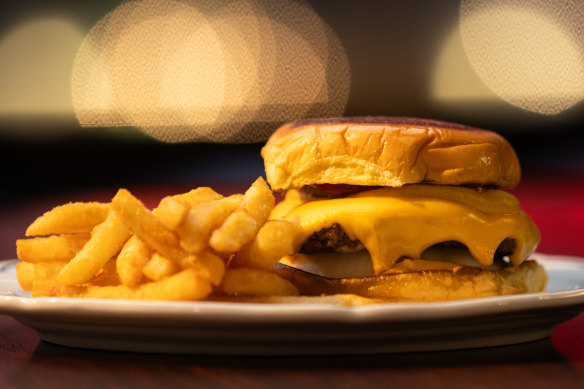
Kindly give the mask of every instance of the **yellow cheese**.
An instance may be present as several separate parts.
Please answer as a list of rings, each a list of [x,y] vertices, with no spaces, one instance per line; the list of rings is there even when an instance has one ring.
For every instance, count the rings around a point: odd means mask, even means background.
[[[424,250],[435,244],[447,241],[456,241],[465,245],[473,257],[483,266],[492,265],[496,248],[506,238],[514,239],[517,247],[510,259],[513,265],[519,265],[535,250],[540,239],[538,228],[521,209],[516,198],[510,194],[499,190],[488,190],[480,192],[464,187],[432,185],[411,185],[398,188],[383,188],[363,192],[344,198],[306,201],[294,190],[275,208],[271,217],[284,219],[296,223],[300,228],[296,243],[301,244],[313,233],[338,222],[350,238],[359,240],[370,254],[375,274],[387,272],[402,257],[420,259]]]

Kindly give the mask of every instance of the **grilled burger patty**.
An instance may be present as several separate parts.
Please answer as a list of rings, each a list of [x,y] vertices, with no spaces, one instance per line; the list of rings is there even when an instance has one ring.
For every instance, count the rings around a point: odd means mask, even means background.
[[[348,251],[350,252],[359,250],[363,248],[362,244],[358,240],[354,240],[349,237],[337,222],[331,226],[324,228],[310,235],[302,245],[299,252],[303,254],[310,254],[325,251],[331,252],[336,251]],[[501,242],[496,251],[495,255],[502,256],[507,256],[512,254],[516,248],[515,240],[507,238]],[[441,245],[452,247],[463,247],[461,243],[454,241],[441,242]]]

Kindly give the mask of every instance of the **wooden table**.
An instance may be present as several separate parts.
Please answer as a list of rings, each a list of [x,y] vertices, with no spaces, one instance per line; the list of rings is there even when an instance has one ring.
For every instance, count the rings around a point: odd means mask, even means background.
[[[354,355],[326,357],[224,357],[145,354],[66,348],[41,341],[35,331],[6,316],[0,316],[0,388],[149,388],[200,387],[241,388],[245,387],[276,388],[330,387],[336,388],[398,387],[540,388],[584,388],[584,314],[556,327],[550,338],[535,342],[511,346],[467,350],[379,355]],[[543,239],[540,248],[543,252],[584,257],[584,202],[579,201],[584,190],[584,182],[554,178],[526,180],[516,192],[526,210],[541,228]],[[21,204],[4,209],[0,226],[2,258],[13,258],[13,243],[32,219],[51,206],[70,199],[45,198],[38,202]],[[75,200],[100,200],[113,194],[107,191],[80,195]],[[160,193],[150,193],[145,196],[154,199]],[[549,191],[551,184],[556,190]]]
[[[556,330],[550,339],[520,345],[460,351],[379,355],[320,357],[222,357],[138,354],[68,348],[40,342],[35,331],[21,325],[11,318],[0,315],[0,388],[7,388],[141,388],[208,387],[231,388],[247,387],[274,388],[330,387],[335,388],[399,387],[532,388],[584,388],[584,340],[583,336],[584,316],[563,326],[575,328]],[[569,340],[578,330],[580,334],[578,349],[567,348],[563,354],[558,348],[568,347]],[[566,355],[572,351],[579,355]]]

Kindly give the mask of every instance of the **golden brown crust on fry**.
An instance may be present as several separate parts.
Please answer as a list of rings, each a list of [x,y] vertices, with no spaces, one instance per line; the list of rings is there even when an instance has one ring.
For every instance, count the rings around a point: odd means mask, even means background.
[[[287,304],[292,303],[354,306],[395,301],[439,301],[543,291],[547,280],[544,268],[532,261],[497,271],[455,265],[428,270],[414,266],[402,267],[400,273],[349,279],[333,279],[306,273],[292,268],[280,268],[273,266],[284,255],[297,251],[300,243],[294,240],[297,224],[282,220],[267,220],[274,206],[274,195],[261,177],[243,194],[224,198],[207,188],[169,197],[153,212],[127,190],[120,190],[109,204],[75,203],[50,211],[38,219],[45,231],[69,231],[58,235],[17,240],[19,258],[23,261],[17,265],[17,278],[23,289],[30,290],[34,297],[63,297],[165,300],[205,300]],[[73,220],[77,212],[93,216],[106,209],[107,215],[86,218],[81,224]],[[91,227],[91,234],[82,231]]]
[[[119,299],[146,300],[199,300],[205,298],[211,291],[211,284],[194,269],[185,269],[185,270],[154,282],[142,284],[137,287],[132,288],[121,284],[108,286],[94,285],[67,285],[53,282],[48,282],[42,286],[43,290],[37,293],[37,297],[63,297],[86,298]]]
[[[90,237],[89,233],[81,233],[79,234],[71,234],[55,235],[44,237],[38,237],[26,239],[20,239],[16,241],[17,257],[21,260],[27,262],[67,261],[73,258],[78,251],[83,247]]]
[[[17,240],[18,255],[22,261],[17,267],[17,277],[22,287],[31,291],[34,297],[68,297],[166,300],[203,300],[216,288],[222,288],[227,266],[225,261],[244,245],[253,240],[268,218],[276,200],[264,179],[258,178],[246,193],[225,197],[206,187],[197,188],[186,193],[165,197],[152,212],[142,202],[127,190],[120,189],[109,204],[93,203],[72,203],[56,207],[34,221],[32,231],[59,235]],[[284,294],[298,293],[292,284],[274,274],[253,269],[244,273],[237,271],[234,278],[246,280],[248,285],[244,292]],[[214,250],[208,242],[214,236],[216,245],[223,245],[229,239],[230,249],[222,253]],[[244,215],[243,224],[239,219],[231,220],[231,215]],[[238,294],[241,289],[231,283],[231,290]],[[238,233],[235,244],[231,243],[234,236],[232,229]],[[227,223],[229,228],[215,235]]]
[[[288,280],[274,273],[262,270],[249,268],[237,268],[233,269],[228,269],[223,280],[220,290],[227,295],[236,296],[291,296],[299,294],[297,288]]]
[[[72,234],[82,232],[90,232],[98,224],[104,221],[108,214],[110,209],[110,205],[105,203],[93,202],[86,203],[78,202],[69,203],[55,207],[36,219],[27,229],[25,233],[26,236],[36,236],[56,234]]]
[[[448,185],[468,184],[503,187],[515,187],[520,180],[520,166],[514,150],[504,138],[493,132],[440,121],[395,117],[365,117],[361,118],[338,118],[300,121],[284,125],[275,132],[262,150],[268,182],[274,190],[283,190],[321,183],[397,187],[408,184],[425,182]]]

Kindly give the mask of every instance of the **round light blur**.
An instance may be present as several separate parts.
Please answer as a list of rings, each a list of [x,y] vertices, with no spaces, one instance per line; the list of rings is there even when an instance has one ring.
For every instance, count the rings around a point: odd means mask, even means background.
[[[70,83],[71,72],[73,65],[75,52],[83,38],[83,34],[77,25],[64,18],[39,18],[31,21],[20,26],[6,35],[0,42],[0,87],[2,91],[0,95],[0,114],[15,117],[32,114],[49,115],[72,115],[73,107],[71,103]]]
[[[465,50],[471,64],[478,75],[491,90],[504,100],[523,109],[544,114],[557,114],[566,110],[578,103],[584,98],[584,37],[581,33],[584,29],[584,3],[578,0],[545,0],[527,2],[520,0],[461,0],[460,29]]]
[[[289,0],[266,1],[262,0],[229,1],[219,4],[210,0],[173,1],[169,0],[145,0],[124,3],[96,24],[85,39],[78,53],[73,74],[73,100],[79,122],[84,126],[136,126],[155,138],[168,142],[199,141],[228,142],[256,142],[265,140],[280,123],[308,116],[342,115],[347,101],[350,81],[348,62],[343,49],[334,33],[306,3]]]

